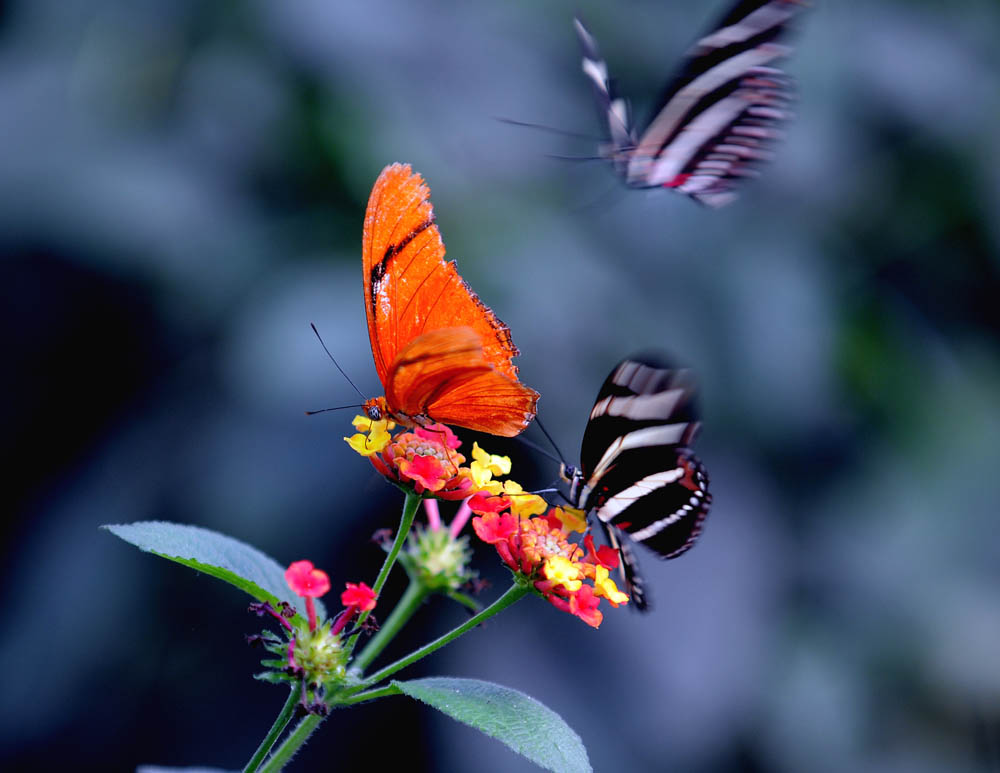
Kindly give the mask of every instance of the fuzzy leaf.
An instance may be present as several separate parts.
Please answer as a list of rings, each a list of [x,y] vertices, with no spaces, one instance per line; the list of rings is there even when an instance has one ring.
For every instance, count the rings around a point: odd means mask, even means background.
[[[446,677],[391,682],[408,696],[426,703],[451,717],[501,741],[541,767],[556,773],[590,773],[592,769],[582,740],[557,714],[534,699],[518,691],[485,681]]]
[[[106,525],[101,527],[142,550],[181,564],[228,582],[260,601],[266,601],[276,606],[282,601],[289,601],[299,613],[293,622],[300,624],[304,622],[305,607],[303,600],[290,591],[284,577],[284,568],[273,559],[256,549],[231,537],[199,527],[159,521],[148,521],[129,524]],[[317,614],[325,616],[323,605],[316,599]]]

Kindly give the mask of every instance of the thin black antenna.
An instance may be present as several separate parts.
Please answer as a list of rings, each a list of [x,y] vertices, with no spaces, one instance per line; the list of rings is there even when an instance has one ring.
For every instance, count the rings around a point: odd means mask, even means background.
[[[559,480],[557,480],[552,482],[549,487],[529,492],[533,494],[552,493],[558,494],[566,503],[572,507],[573,503],[569,498],[558,486]]]
[[[562,161],[579,162],[604,161],[610,161],[607,157],[598,155],[596,156],[577,156],[554,154],[544,154],[548,158]]]
[[[351,404],[353,405],[348,405],[308,411],[305,411],[305,414],[310,416],[325,412],[333,411],[351,408],[360,408],[364,407],[363,404]]]
[[[584,213],[590,213],[596,211],[599,207],[602,211],[607,211],[610,207],[603,206],[604,202],[610,199],[615,192],[622,194],[626,192],[624,188],[616,183],[610,186],[607,190],[594,200],[588,204],[578,205],[570,211],[577,214]],[[612,202],[611,206],[618,204],[624,199],[620,194],[617,200]]]
[[[311,328],[321,344],[324,350],[333,363],[341,373],[363,400],[367,400],[366,396],[360,391],[332,355],[320,335],[314,323],[310,323]],[[336,409],[323,409],[323,411],[306,412],[307,414],[318,413],[327,410],[338,410]],[[343,406],[346,407],[355,407],[353,406]]]
[[[566,461],[558,446],[545,428],[537,415],[535,416],[535,422],[552,445],[559,457],[559,461],[564,465],[566,465]]]
[[[539,445],[519,435],[516,440],[530,447],[553,461],[562,463],[562,460],[551,453]]]
[[[496,116],[493,117],[498,121],[512,125],[535,129],[552,133],[586,140],[594,142],[601,142],[602,138],[591,135],[565,130],[537,123],[527,122]]]

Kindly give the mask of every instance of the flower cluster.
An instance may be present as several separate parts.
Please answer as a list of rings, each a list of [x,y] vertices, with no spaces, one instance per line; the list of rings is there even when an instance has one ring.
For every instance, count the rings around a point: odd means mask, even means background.
[[[353,422],[358,433],[345,440],[359,453],[369,458],[381,474],[397,485],[426,497],[465,500],[450,529],[441,529],[436,509],[429,510],[429,529],[417,527],[410,538],[407,552],[400,556],[410,573],[419,572],[425,587],[448,592],[473,576],[467,569],[468,549],[458,542],[459,532],[472,511],[475,534],[494,547],[514,574],[557,607],[596,627],[602,622],[601,597],[616,607],[629,601],[609,576],[618,565],[618,552],[608,547],[596,548],[589,534],[581,543],[568,541],[570,533],[586,531],[585,513],[571,508],[551,507],[541,496],[526,492],[517,481],[496,479],[511,473],[510,458],[491,454],[473,443],[471,463],[465,468],[466,458],[456,450],[461,444],[449,427],[436,423],[391,436],[392,422],[357,416]]]
[[[259,614],[268,613],[281,623],[288,639],[284,640],[269,631],[250,639],[260,642],[280,659],[263,660],[263,665],[273,669],[257,676],[267,681],[300,682],[302,686],[301,703],[307,711],[324,714],[328,708],[322,696],[330,686],[344,682],[348,655],[343,646],[343,630],[360,612],[369,612],[375,607],[376,599],[374,592],[364,583],[348,583],[340,598],[345,609],[332,620],[319,621],[314,600],[326,594],[331,587],[328,575],[307,560],[293,562],[285,572],[285,579],[292,591],[304,598],[308,620],[304,624],[292,625],[297,614],[285,601],[277,608],[265,602],[251,605],[251,609]]]
[[[582,512],[568,508],[552,507],[544,517],[525,517],[516,511],[518,496],[475,497],[469,504],[479,515],[471,521],[478,537],[495,547],[502,560],[524,582],[530,583],[538,593],[559,609],[574,615],[595,628],[601,624],[604,615],[599,608],[601,597],[616,607],[627,602],[629,597],[618,589],[609,573],[618,567],[618,553],[605,545],[596,549],[591,534],[585,537],[582,545],[569,540],[570,532],[583,530],[585,523]]]
[[[472,554],[468,537],[460,534],[472,513],[464,501],[450,525],[443,523],[439,512],[437,500],[424,498],[423,502],[427,517],[427,525],[415,524],[408,536],[405,550],[398,557],[410,576],[418,581],[425,590],[450,595],[455,594],[464,586],[475,580],[476,574],[469,566]],[[388,542],[383,545],[388,550]]]
[[[453,500],[465,499],[472,494],[474,485],[471,470],[462,466],[467,459],[455,450],[462,444],[449,427],[441,424],[433,424],[400,433],[394,437],[389,433],[396,425],[386,420],[375,421],[359,415],[352,421],[358,433],[344,440],[357,452],[369,458],[378,472],[395,484],[421,495]]]

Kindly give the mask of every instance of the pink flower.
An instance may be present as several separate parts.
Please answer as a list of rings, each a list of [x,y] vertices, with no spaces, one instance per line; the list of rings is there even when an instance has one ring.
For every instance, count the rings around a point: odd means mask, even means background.
[[[362,611],[370,611],[376,607],[376,597],[374,592],[368,585],[363,582],[357,584],[348,582],[346,585],[346,589],[341,595],[341,603],[346,607],[354,607]]]
[[[323,596],[330,590],[330,581],[328,575],[321,570],[314,568],[313,562],[306,560],[301,560],[292,563],[285,572],[285,579],[292,591],[300,596],[315,598]]]

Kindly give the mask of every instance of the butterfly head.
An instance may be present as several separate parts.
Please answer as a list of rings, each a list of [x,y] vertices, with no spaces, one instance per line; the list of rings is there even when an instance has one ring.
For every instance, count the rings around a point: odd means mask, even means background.
[[[564,482],[571,483],[580,474],[578,469],[574,466],[563,463],[560,466],[559,476]]]
[[[373,421],[378,421],[391,418],[391,413],[389,412],[387,404],[384,397],[367,398],[363,405],[366,416]]]

